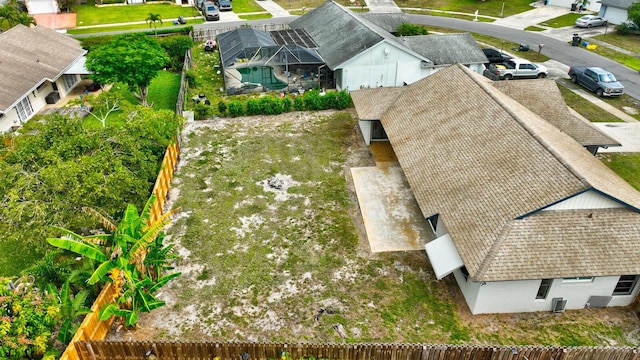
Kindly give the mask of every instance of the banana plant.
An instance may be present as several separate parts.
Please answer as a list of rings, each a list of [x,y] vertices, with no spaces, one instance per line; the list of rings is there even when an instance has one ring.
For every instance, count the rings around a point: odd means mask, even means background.
[[[173,211],[165,213],[157,220],[150,222],[151,208],[156,196],[152,195],[139,215],[135,205],[129,204],[124,211],[122,221],[116,226],[106,217],[94,210],[85,210],[100,219],[106,229],[113,233],[87,236],[83,237],[67,229],[57,228],[65,236],[46,239],[52,245],[89,258],[100,263],[87,280],[88,284],[95,284],[108,278],[116,285],[118,296],[116,303],[103,308],[101,312],[107,318],[112,314],[124,319],[127,326],[133,326],[137,323],[138,311],[147,312],[165,304],[152,294],[180,273],[171,274],[161,277],[160,271],[167,268],[169,249],[163,247],[162,241],[164,237],[162,230],[169,222],[169,218]],[[153,256],[147,262],[147,256],[150,252]]]
[[[80,316],[85,315],[91,312],[89,308],[85,306],[85,302],[89,293],[89,290],[83,290],[74,295],[71,292],[69,282],[67,280],[59,290],[51,284],[48,286],[48,294],[54,298],[58,303],[60,307],[60,314],[62,318],[62,323],[58,332],[58,340],[65,344],[69,343],[80,325],[80,322],[77,321]]]

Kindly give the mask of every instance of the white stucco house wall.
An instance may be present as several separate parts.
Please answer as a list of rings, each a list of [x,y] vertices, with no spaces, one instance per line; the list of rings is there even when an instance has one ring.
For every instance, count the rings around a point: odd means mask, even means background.
[[[384,94],[379,88],[352,92],[358,116],[378,115],[425,220],[431,227],[436,239],[426,244],[425,249],[436,278],[454,277],[473,314],[543,311],[560,311],[590,307],[623,306],[630,305],[638,294],[640,271],[640,193],[595,157],[590,147],[615,146],[614,141],[585,122],[580,125],[562,114],[571,115],[565,107],[549,102],[551,98],[562,98],[554,82],[545,79],[522,81],[520,85],[492,82],[460,65],[453,65],[401,89]],[[394,98],[381,101],[386,95]]]
[[[547,0],[547,5],[564,7],[568,8],[572,8],[572,4],[578,4],[578,7],[583,2],[579,0]],[[601,4],[600,0],[590,0],[586,5],[586,11],[597,12],[601,9]]]
[[[87,73],[84,67],[84,56],[86,52],[80,45],[79,41],[45,27],[39,26],[31,28],[22,25],[18,25],[0,34],[0,132],[8,131],[19,127],[46,106],[47,103],[54,103],[63,98],[81,81],[81,74]]]
[[[388,22],[379,26],[373,21],[383,22],[384,17],[361,16],[332,1],[327,1],[318,7],[290,23],[291,29],[304,29],[318,45],[317,51],[328,67],[334,73],[336,88],[340,90],[356,90],[365,88],[399,86],[412,83],[435,72],[445,66],[455,63],[462,63],[481,73],[484,69],[482,64],[488,61],[477,44],[463,41],[453,41],[454,37],[447,37],[451,41],[439,49],[434,49],[441,44],[432,40],[439,35],[414,36],[400,39],[387,31],[390,27]],[[429,56],[442,53],[445,49],[454,48],[458,50],[447,55],[459,55],[433,59]],[[402,16],[402,14],[391,14],[386,18]],[[327,19],[331,19],[331,26],[327,26]],[[446,64],[439,61],[446,58]]]
[[[614,24],[620,24],[628,21],[628,17],[627,10],[630,6],[639,0],[601,0],[601,7],[599,10],[599,16],[607,19],[609,23]]]

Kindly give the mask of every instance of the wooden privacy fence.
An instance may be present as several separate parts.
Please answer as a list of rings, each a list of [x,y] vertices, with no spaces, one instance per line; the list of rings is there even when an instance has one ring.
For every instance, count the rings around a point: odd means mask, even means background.
[[[116,290],[112,283],[107,283],[98,296],[91,307],[91,312],[86,315],[81,325],[59,360],[76,360],[80,358],[73,343],[80,341],[95,340],[104,339],[106,335],[110,330],[111,325],[113,321],[113,317],[106,321],[99,321],[99,310],[105,305],[112,302],[117,294],[116,295]]]
[[[548,347],[532,346],[474,346],[452,345],[402,344],[318,344],[302,343],[296,344],[276,343],[228,342],[198,342],[128,341],[81,341],[75,344],[82,360],[105,360],[109,359],[140,360],[154,358],[166,360],[202,360],[217,357],[221,360],[278,360],[282,359],[293,360],[309,359],[346,360],[528,360],[640,360],[640,354],[637,348]]]
[[[114,301],[117,295],[115,287],[111,283],[107,283],[91,307],[91,313],[87,314],[80,327],[59,360],[81,360],[74,345],[77,341],[100,340],[104,339],[110,330],[111,325],[113,321],[113,317],[106,321],[99,321],[99,311],[105,305]],[[176,165],[179,152],[179,145],[176,143],[167,147],[158,176],[153,189],[153,193],[156,197],[151,209],[149,223],[153,222],[161,217],[163,213],[163,208]]]
[[[152,205],[149,221],[151,223],[160,218],[163,213],[163,209],[169,189],[171,180],[172,180],[179,153],[179,147],[177,142],[168,146],[164,156],[159,174],[154,185],[153,192],[157,197]]]

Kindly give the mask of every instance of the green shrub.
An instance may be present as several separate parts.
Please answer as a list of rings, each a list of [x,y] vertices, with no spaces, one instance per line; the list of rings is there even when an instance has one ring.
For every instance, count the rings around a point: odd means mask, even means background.
[[[260,99],[261,114],[268,115],[274,115],[281,114],[283,111],[282,103],[276,98],[269,96],[265,96]]]
[[[225,116],[227,111],[227,105],[225,101],[224,100],[220,100],[218,103],[218,111],[220,116]]]
[[[308,110],[321,110],[325,109],[323,101],[320,95],[318,90],[312,89],[314,90],[309,90],[305,92],[303,99],[304,99],[305,108]]]
[[[233,116],[231,117],[236,117],[244,115],[244,110],[242,102],[235,100],[229,102],[228,107],[229,115]]]
[[[337,93],[335,105],[335,109],[341,110],[351,106],[352,102],[352,100],[350,95],[346,90],[342,90]]]
[[[615,32],[621,35],[627,35],[631,34],[634,30],[634,25],[628,22],[624,22],[616,26],[615,30],[617,31]]]
[[[294,98],[293,104],[293,108],[297,111],[303,111],[306,109],[305,104],[305,102],[301,96],[296,96],[298,97]]]
[[[202,102],[198,102],[195,106],[194,109],[194,116],[196,120],[201,120],[208,119],[211,114],[211,107]]]
[[[335,109],[336,107],[336,102],[337,104],[336,97],[337,97],[336,92],[329,92],[327,93],[326,93],[322,96],[321,97],[323,105],[323,109]]]
[[[165,51],[170,58],[170,65],[173,69],[180,70],[183,66],[186,52],[193,46],[193,41],[190,35],[179,35],[165,36],[167,37],[158,38],[158,41]]]
[[[283,112],[290,112],[292,109],[292,101],[290,98],[286,97],[280,99]]]
[[[259,115],[262,113],[260,101],[258,99],[252,98],[253,99],[249,99],[246,103],[246,115],[251,115],[249,116],[255,115]]]
[[[0,340],[0,359],[55,359],[51,335],[54,327],[59,318],[60,309],[55,299],[46,296],[26,281],[14,278],[0,278]]]

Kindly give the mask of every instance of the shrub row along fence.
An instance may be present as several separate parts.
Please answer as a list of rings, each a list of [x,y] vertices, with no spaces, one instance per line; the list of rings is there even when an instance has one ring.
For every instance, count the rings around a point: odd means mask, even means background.
[[[298,344],[276,343],[230,342],[173,342],[151,341],[82,341],[75,344],[82,360],[104,360],[111,359],[134,360],[144,360],[152,358],[182,360],[199,360],[219,358],[221,360],[302,360],[319,359],[334,360],[517,360],[639,360],[640,356],[638,349],[634,348],[549,347],[529,346],[522,347],[407,344]]]
[[[111,283],[107,283],[91,307],[91,313],[87,314],[80,327],[59,360],[77,360],[81,359],[74,344],[79,341],[100,340],[104,339],[109,332],[114,319],[113,317],[106,321],[99,321],[99,315],[100,309],[105,305],[112,302],[117,296],[115,287]],[[162,165],[154,186],[153,191],[156,197],[151,210],[149,222],[153,222],[162,216],[163,212],[163,208],[176,165],[179,152],[179,147],[177,143],[167,147],[163,160]]]
[[[194,28],[193,30],[192,37],[195,42],[206,41],[204,40],[215,39],[220,34],[237,29],[242,26],[231,26],[232,27],[214,28]],[[272,24],[251,24],[250,26],[244,25],[243,26],[250,27],[257,30],[268,31],[284,30],[288,29],[289,25],[288,23],[276,23]]]

